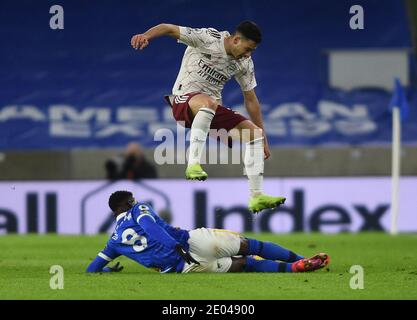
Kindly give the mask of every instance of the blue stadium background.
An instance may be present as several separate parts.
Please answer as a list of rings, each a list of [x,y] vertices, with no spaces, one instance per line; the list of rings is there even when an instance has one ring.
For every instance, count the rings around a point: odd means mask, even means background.
[[[389,143],[391,136],[391,120],[388,108],[391,92],[366,88],[349,92],[328,88],[326,51],[329,48],[412,48],[409,23],[403,1],[392,0],[346,1],[323,0],[319,1],[249,1],[194,1],[186,0],[142,1],[78,1],[1,1],[0,6],[0,35],[2,42],[0,53],[0,149],[63,149],[83,147],[119,147],[135,138],[146,146],[155,146],[150,126],[154,124],[162,126],[170,124],[163,95],[170,92],[178,71],[185,47],[169,38],[156,39],[145,51],[135,51],[130,46],[130,37],[162,22],[195,27],[209,27],[232,31],[241,20],[255,20],[263,30],[264,40],[253,56],[258,84],[256,91],[263,106],[264,117],[273,128],[275,118],[271,113],[276,106],[285,103],[302,103],[309,112],[317,114],[317,104],[324,100],[342,104],[348,107],[358,104],[367,105],[370,118],[378,125],[374,132],[355,135],[344,135],[334,129],[318,136],[302,137],[290,133],[270,135],[271,145],[296,144],[324,145],[328,143],[350,144]],[[95,135],[104,125],[95,118],[88,119],[90,134],[83,136],[64,136],[51,135],[51,109],[52,105],[68,105],[81,113],[86,108],[106,108],[111,111],[112,123],[118,124],[117,109],[128,105],[143,111],[141,120],[134,124],[138,130],[137,137],[119,133],[103,136]],[[404,142],[417,142],[417,111],[416,68],[415,57],[410,54],[410,69],[411,85],[406,89],[411,110],[403,132]],[[349,28],[349,6],[360,3],[364,7],[366,28],[357,32]],[[62,4],[65,14],[65,30],[51,30],[49,26],[49,7],[54,4]],[[235,81],[226,85],[223,104],[238,108],[243,99]],[[75,132],[79,126],[70,123]],[[32,110],[28,117],[24,110]]]

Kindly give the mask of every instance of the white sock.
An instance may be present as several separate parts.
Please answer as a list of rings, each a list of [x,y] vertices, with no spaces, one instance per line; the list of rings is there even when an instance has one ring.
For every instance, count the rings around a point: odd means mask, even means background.
[[[262,194],[263,190],[263,182],[264,160],[264,151],[263,138],[259,138],[246,143],[246,149],[244,159],[245,170],[249,180],[249,189],[251,197]]]
[[[205,144],[212,120],[215,114],[215,113],[211,108],[201,107],[195,116],[191,127],[190,146],[189,157],[188,162],[188,166],[193,165],[200,162],[202,152]]]

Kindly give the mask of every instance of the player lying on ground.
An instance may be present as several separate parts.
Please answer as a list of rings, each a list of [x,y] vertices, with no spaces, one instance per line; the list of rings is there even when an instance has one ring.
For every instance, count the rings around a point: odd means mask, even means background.
[[[195,28],[183,27],[170,24],[161,24],[154,27],[142,34],[138,34],[132,37],[131,42],[132,47],[136,49],[145,49],[152,39],[162,36],[169,36],[188,46],[185,51],[180,70],[172,91],[172,100],[168,101],[171,106],[175,120],[184,124],[186,128],[191,128],[190,149],[186,174],[186,179],[197,180],[204,180],[208,177],[200,164],[203,149],[210,129],[225,130],[235,132],[237,138],[246,143],[246,150],[244,158],[244,164],[249,183],[250,196],[249,209],[253,212],[258,212],[264,209],[277,207],[285,201],[285,197],[273,197],[263,193],[263,181],[264,159],[270,158],[270,152],[264,129],[260,105],[254,89],[257,85],[251,55],[262,39],[260,30],[257,25],[249,21],[245,21],[238,25],[233,35],[226,31],[220,32],[212,28]],[[243,91],[244,103],[251,120],[222,105],[221,96],[225,83],[234,76]]]
[[[170,226],[155,214],[154,210],[147,203],[137,203],[130,191],[117,191],[110,196],[109,205],[116,218],[116,227],[106,246],[90,264],[86,272],[99,272],[122,271],[118,263],[112,267],[105,267],[109,262],[122,255],[131,259],[148,268],[156,268],[162,273],[174,272],[178,273],[199,272],[303,272],[316,270],[328,265],[329,261],[328,255],[321,253],[307,259],[302,256],[271,242],[264,242],[243,237],[237,233],[226,230],[202,228],[189,231]]]

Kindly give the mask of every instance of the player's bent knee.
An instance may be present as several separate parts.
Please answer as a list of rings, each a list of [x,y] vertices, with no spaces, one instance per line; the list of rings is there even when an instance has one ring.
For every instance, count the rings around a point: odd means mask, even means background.
[[[214,111],[216,111],[218,107],[218,103],[212,99],[210,99],[207,101],[207,105],[204,107],[207,107],[213,110]]]
[[[257,127],[253,129],[252,138],[251,136],[252,140],[251,138],[252,141],[258,139],[262,138],[263,136],[263,130],[256,126]]]
[[[247,255],[249,251],[249,243],[248,239],[244,238],[241,238],[240,243],[240,248],[238,254],[239,255]]]
[[[247,142],[251,142],[260,139],[264,138],[263,137],[262,129],[258,128],[256,129],[250,129],[246,135],[245,136],[245,132],[243,132],[242,137],[242,141]]]
[[[246,258],[244,257],[238,258],[232,257],[232,262],[231,266],[227,272],[231,272],[230,273],[234,272],[234,273],[238,272],[242,272],[244,271],[244,267],[246,263]]]
[[[257,126],[251,121],[249,120],[245,120],[247,121],[243,121],[237,125],[234,129],[238,129],[241,141],[246,142],[250,142],[263,137],[263,130]]]

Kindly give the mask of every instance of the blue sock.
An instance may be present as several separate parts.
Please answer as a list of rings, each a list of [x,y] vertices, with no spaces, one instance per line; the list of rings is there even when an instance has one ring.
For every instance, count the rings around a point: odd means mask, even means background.
[[[278,262],[270,260],[257,260],[253,258],[248,256],[247,258],[246,256],[246,263],[244,267],[244,271],[247,272],[292,272],[291,266],[292,264],[290,263]]]
[[[278,260],[288,262],[294,262],[304,258],[304,257],[297,254],[276,244],[269,242],[264,242],[253,239],[247,239],[249,244],[248,249],[248,255],[257,255],[265,259],[272,260]]]

